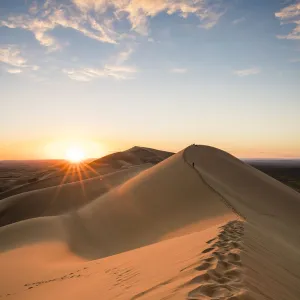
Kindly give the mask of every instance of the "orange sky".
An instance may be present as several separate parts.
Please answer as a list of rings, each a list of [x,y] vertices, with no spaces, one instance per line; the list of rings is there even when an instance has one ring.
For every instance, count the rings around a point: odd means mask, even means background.
[[[150,147],[163,150],[175,152],[180,151],[191,143],[201,144],[200,141],[191,141],[184,144],[183,142],[153,141],[148,142],[144,139],[136,142],[129,140],[128,141],[122,140],[116,141],[108,140],[86,139],[72,139],[68,138],[55,140],[55,139],[42,140],[40,139],[26,141],[26,140],[16,142],[4,143],[0,148],[0,157],[2,160],[9,159],[62,159],[66,158],[66,151],[71,147],[81,148],[87,158],[97,158],[113,152],[125,150],[135,145]],[[267,143],[256,146],[244,143],[244,145],[237,146],[229,142],[220,141],[219,143],[212,141],[205,141],[202,143],[220,148],[240,158],[299,158],[300,146],[296,147],[290,147],[287,145],[275,145],[271,143]]]

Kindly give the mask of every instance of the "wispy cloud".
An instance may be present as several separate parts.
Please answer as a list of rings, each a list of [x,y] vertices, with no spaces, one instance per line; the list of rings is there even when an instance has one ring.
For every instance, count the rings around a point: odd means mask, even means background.
[[[261,69],[257,67],[254,67],[252,68],[245,69],[235,70],[233,73],[238,76],[241,77],[243,77],[252,75],[256,75],[260,73],[261,73]]]
[[[245,17],[241,17],[241,18],[236,19],[232,21],[233,26],[234,25],[237,25],[241,23],[246,21],[246,18]]]
[[[2,46],[0,49],[0,62],[16,67],[22,67],[26,66],[26,64],[27,60],[23,57],[22,57],[20,49],[17,46],[13,45],[5,45],[7,46]]]
[[[66,63],[59,67],[70,79],[87,82],[99,78],[111,77],[120,80],[133,78],[137,72],[136,68],[127,65],[138,44],[138,38],[153,41],[151,34],[151,19],[161,13],[171,15],[175,14],[180,18],[186,18],[191,15],[198,17],[199,26],[209,29],[216,25],[225,11],[221,0],[102,0],[67,0],[63,1],[47,0],[43,1],[33,0],[28,8],[28,12],[22,13],[14,13],[4,16],[0,20],[0,26],[16,29],[21,29],[31,32],[34,38],[49,52],[60,50],[63,51],[64,46],[56,33],[57,28],[67,28],[79,32],[86,37],[100,42],[114,45],[115,49],[119,49],[118,53],[109,57],[101,66],[97,63],[87,68],[85,64],[79,65],[79,61],[72,61],[77,67],[65,69]],[[18,49],[11,49],[10,54],[4,51],[0,55],[0,61],[10,65],[22,71],[24,67],[36,72],[39,67],[35,65],[29,65]],[[186,68],[174,68],[169,72],[180,74],[188,73]]]
[[[11,74],[18,74],[22,73],[22,70],[18,68],[13,68],[11,69],[7,69],[7,72]]]
[[[132,47],[129,47],[123,51],[120,52],[117,56],[115,60],[117,65],[122,64],[128,60],[134,51]]]
[[[128,1],[118,0],[113,2],[116,8],[117,12],[128,14],[128,19],[132,25],[132,29],[144,35],[148,35],[148,21],[149,17],[153,17],[162,12],[165,12],[170,15],[177,13],[182,17],[185,18],[191,15],[198,16],[201,26],[207,29],[211,28],[216,25],[220,17],[223,15],[224,11],[215,1],[212,5],[212,1],[206,0],[155,0],[157,1],[149,0],[134,0]],[[94,0],[98,3],[100,1]]]
[[[53,51],[58,50],[62,47],[54,36],[49,33],[58,26],[66,28],[70,28],[80,32],[89,38],[108,43],[116,43],[116,33],[109,27],[110,23],[105,19],[103,19],[101,25],[97,20],[95,16],[84,14],[74,7],[63,5],[59,5],[54,2],[47,1],[44,6],[38,7],[30,8],[31,15],[12,15],[0,21],[0,26],[4,26],[10,28],[21,28],[32,32],[36,39],[41,45],[46,47]]]
[[[62,69],[63,73],[67,74],[70,79],[78,81],[87,82],[91,81],[98,78],[104,78],[111,77],[119,80],[132,79],[134,78],[133,74],[137,72],[137,68],[123,64],[128,61],[134,50],[133,45],[128,45],[120,51],[116,54],[111,56],[108,60],[104,67],[83,67],[67,69]]]
[[[57,50],[62,48],[58,41],[50,32],[57,27],[70,28],[80,32],[89,38],[97,40],[101,42],[116,44],[127,36],[124,32],[118,32],[115,28],[117,23],[126,20],[131,24],[131,31],[141,35],[149,35],[149,19],[163,12],[171,15],[176,13],[180,16],[184,18],[192,14],[198,17],[201,27],[208,29],[216,25],[219,19],[224,12],[220,1],[204,0],[116,0],[69,0],[64,4],[48,0],[43,3],[34,1],[28,10],[28,14],[15,15],[11,15],[5,18],[0,21],[0,26],[5,26],[11,28],[21,28],[32,32],[36,39],[41,45],[46,47],[52,51]]]
[[[4,20],[0,21],[0,26],[4,27],[13,28],[21,28],[25,30],[31,31],[34,35],[37,41],[42,45],[49,48],[51,50],[57,50],[61,47],[54,37],[51,36],[47,31],[54,29],[55,26],[48,20],[42,20],[36,19],[30,16],[22,15],[18,16],[11,16]]]
[[[188,69],[184,68],[173,68],[169,71],[172,73],[179,74],[184,74],[188,72]]]
[[[33,71],[37,71],[40,67],[36,65],[32,65],[27,63],[27,59],[21,54],[21,50],[15,45],[5,45],[1,47],[0,48],[0,63],[4,64],[9,66],[10,67],[4,69],[9,73],[14,74],[22,73],[24,69],[25,69]]]
[[[282,39],[296,40],[300,40],[300,3],[296,3],[288,6],[284,8],[280,11],[276,13],[275,14],[276,17],[281,20],[281,25],[288,24],[293,24],[296,26],[295,27],[291,32],[286,35],[278,35],[277,38]]]
[[[137,73],[137,69],[133,67],[125,66],[111,66],[107,65],[103,68],[90,68],[68,69],[63,69],[63,73],[67,74],[68,75],[70,79],[78,81],[87,82],[91,81],[98,78],[112,77],[115,79],[122,80],[129,79],[133,79],[133,74]]]

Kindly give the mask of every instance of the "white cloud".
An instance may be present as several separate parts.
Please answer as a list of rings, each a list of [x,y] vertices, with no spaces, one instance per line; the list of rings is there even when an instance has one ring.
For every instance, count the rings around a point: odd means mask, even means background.
[[[0,62],[16,67],[22,67],[26,66],[26,64],[27,60],[23,57],[22,57],[20,49],[19,49],[14,45],[7,45],[0,48]]]
[[[61,49],[61,45],[59,43],[49,32],[59,26],[73,29],[80,32],[89,38],[108,43],[116,43],[117,33],[107,25],[111,25],[108,21],[103,19],[101,25],[96,19],[96,17],[83,13],[69,6],[58,5],[53,2],[46,2],[44,6],[39,9],[39,16],[19,15],[9,17],[0,21],[0,26],[4,26],[10,28],[21,28],[32,32],[36,39],[41,45],[46,47],[52,51]]]
[[[185,68],[173,68],[169,71],[172,73],[180,74],[184,74],[188,72],[189,71]]]
[[[106,8],[110,1],[104,0],[73,0],[74,4],[78,6],[81,10],[86,12],[90,10],[94,10],[99,12],[102,11],[102,12],[106,10]]]
[[[296,40],[300,40],[300,3],[290,5],[284,8],[280,11],[276,13],[275,14],[276,17],[281,20],[281,25],[288,24],[293,24],[296,26],[295,27],[291,32],[286,35],[278,35],[277,38],[282,39]]]
[[[72,29],[91,39],[105,43],[115,44],[120,51],[106,60],[104,67],[100,68],[96,67],[88,68],[81,67],[64,69],[62,70],[70,79],[85,82],[100,78],[111,77],[122,80],[134,78],[137,68],[124,66],[134,52],[138,35],[147,36],[147,41],[153,41],[150,35],[149,23],[152,18],[161,13],[172,15],[176,14],[183,19],[191,15],[198,17],[200,26],[207,29],[211,28],[217,24],[224,11],[220,4],[223,0],[67,0],[63,2],[54,0],[39,1],[33,0],[27,14],[12,14],[0,19],[0,27],[17,28],[31,32],[40,45],[51,51],[61,50],[63,46],[55,36],[54,30],[61,27]],[[16,49],[9,54],[0,51],[0,60],[20,70],[26,68],[31,71],[37,71],[40,67],[33,65],[27,65],[27,61],[21,55],[20,51]],[[171,72],[179,74],[187,73],[187,69],[181,68],[173,68]],[[129,26],[128,31],[124,30],[127,26],[122,26],[125,20]]]
[[[298,3],[296,4],[290,5],[284,8],[280,11],[276,13],[275,14],[276,17],[282,19],[282,20],[291,19],[295,18],[300,17],[300,3]]]
[[[133,79],[133,74],[137,72],[137,69],[133,67],[125,66],[111,66],[107,65],[103,68],[90,68],[68,69],[63,69],[63,73],[67,74],[68,75],[70,79],[78,81],[87,82],[91,81],[98,78],[111,77],[121,80],[129,79]]]
[[[1,63],[5,64],[10,66],[9,67],[4,69],[9,73],[14,74],[18,74],[22,72],[24,71],[22,70],[28,70],[37,71],[40,67],[36,65],[27,64],[27,59],[25,59],[21,53],[21,50],[15,45],[6,45],[1,47],[0,48],[0,63]]]
[[[0,21],[0,26],[4,26],[10,28],[20,28],[31,31],[34,35],[37,41],[42,45],[47,47],[51,50],[57,50],[61,48],[57,40],[46,32],[55,28],[50,20],[42,20],[33,18],[29,16],[21,15],[19,16],[11,16],[4,20]]]
[[[11,69],[7,69],[7,72],[11,74],[19,74],[23,71],[22,70],[18,68],[15,68]]]
[[[241,17],[241,18],[236,19],[233,21],[232,22],[233,25],[236,25],[241,23],[247,20],[246,19],[245,17]]]
[[[117,43],[125,37],[126,33],[118,33],[114,28],[115,24],[125,19],[130,23],[132,30],[136,33],[143,35],[148,35],[149,31],[149,19],[163,12],[171,15],[176,13],[184,18],[192,14],[198,17],[200,22],[200,26],[207,29],[214,27],[224,12],[219,3],[222,1],[206,0],[71,0],[64,4],[48,0],[42,4],[35,1],[29,8],[29,14],[16,15],[12,15],[0,21],[0,26],[5,26],[11,28],[21,28],[25,30],[31,31],[40,44],[52,50],[57,50],[62,47],[55,38],[49,32],[59,26],[76,30],[88,37],[106,43]]]
[[[201,26],[207,29],[212,28],[218,21],[224,12],[216,1],[206,0],[126,0],[118,0],[114,1],[111,1],[114,5],[118,13],[125,13],[133,29],[137,32],[143,35],[148,35],[148,19],[155,16],[160,13],[164,12],[170,15],[177,13],[184,18],[192,14],[197,16],[200,20]],[[93,2],[98,2],[97,0]]]
[[[94,72],[89,72],[89,70],[83,69],[76,69],[78,70],[72,69],[63,69],[63,73],[67,74],[69,77],[69,78],[73,80],[86,82],[91,81],[95,77],[93,73]]]
[[[252,75],[256,75],[260,73],[261,73],[261,69],[257,67],[253,67],[253,68],[246,69],[236,70],[233,72],[234,74],[240,77],[243,77]]]
[[[122,64],[128,60],[134,51],[132,47],[128,47],[128,48],[120,52],[119,53],[116,57],[115,60],[115,64],[120,65],[118,64]]]

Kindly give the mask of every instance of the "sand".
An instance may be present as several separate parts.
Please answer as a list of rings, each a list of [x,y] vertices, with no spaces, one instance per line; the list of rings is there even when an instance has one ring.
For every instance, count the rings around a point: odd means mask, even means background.
[[[298,193],[222,151],[211,147],[193,145],[151,168],[144,171],[70,214],[29,219],[0,228],[0,262],[1,266],[0,297],[14,299],[189,299],[241,300],[262,299],[287,300],[300,299],[300,247],[299,227],[300,197]]]
[[[30,188],[34,189],[0,200],[0,226],[3,226],[23,220],[44,216],[49,216],[58,215],[66,212],[75,210],[88,203],[120,184],[138,174],[142,171],[152,166],[150,163],[137,166],[132,166],[131,168],[114,172],[106,175],[97,176],[92,178],[79,181],[52,186],[53,180],[40,182],[36,184],[40,187],[37,190],[35,185],[25,186],[22,188],[26,189]]]

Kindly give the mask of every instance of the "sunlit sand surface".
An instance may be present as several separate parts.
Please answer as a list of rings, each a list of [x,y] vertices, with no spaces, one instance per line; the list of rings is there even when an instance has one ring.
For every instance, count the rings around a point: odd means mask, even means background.
[[[300,234],[300,195],[295,191],[242,162],[225,152],[211,147],[193,145],[152,167],[142,165],[113,173],[101,181],[96,177],[88,180],[98,182],[90,188],[87,180],[62,185],[60,192],[53,204],[59,210],[68,200],[71,207],[79,198],[80,191],[88,197],[91,190],[96,189],[95,197],[90,196],[89,202],[63,215],[28,217],[28,211],[35,211],[48,206],[52,195],[49,191],[58,187],[51,187],[14,196],[13,200],[5,199],[12,207],[6,210],[2,207],[2,220],[15,219],[15,223],[0,227],[0,262],[1,268],[0,297],[12,299],[180,299],[249,300],[253,299],[300,300]],[[21,203],[17,197],[21,197],[28,204],[28,208],[17,209]],[[112,187],[102,192],[99,187],[104,183]]]

